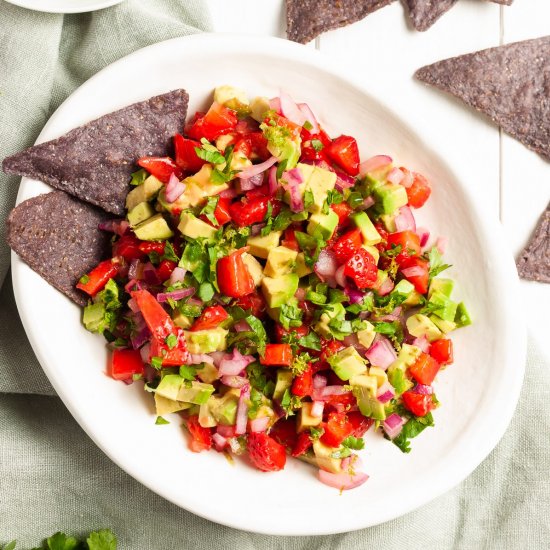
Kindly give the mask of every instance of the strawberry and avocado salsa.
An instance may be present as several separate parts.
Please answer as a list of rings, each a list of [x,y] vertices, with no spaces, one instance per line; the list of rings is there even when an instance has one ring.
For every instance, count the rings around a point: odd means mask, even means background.
[[[179,411],[189,433],[191,449],[246,454],[253,465],[264,472],[284,469],[287,453],[318,466],[321,482],[345,490],[366,482],[356,451],[364,447],[363,436],[372,426],[406,453],[410,451],[410,440],[433,423],[432,411],[439,403],[431,386],[439,370],[454,362],[450,332],[471,322],[464,304],[452,301],[453,280],[435,277],[448,267],[442,260],[444,239],[428,247],[429,231],[417,227],[412,209],[421,208],[432,193],[428,181],[419,174],[394,165],[390,156],[376,156],[361,163],[356,139],[349,136],[329,137],[306,104],[297,104],[286,94],[271,100],[259,97],[251,101],[239,90],[225,85],[216,89],[213,103],[206,113],[196,113],[183,134],[174,136],[174,157],[141,157],[127,200],[127,220],[115,220],[106,228],[113,232],[112,257],[82,277],[78,287],[91,295],[82,319],[87,329],[104,335],[113,349],[110,375],[120,381],[143,379],[156,404],[157,423],[167,423],[162,416]]]

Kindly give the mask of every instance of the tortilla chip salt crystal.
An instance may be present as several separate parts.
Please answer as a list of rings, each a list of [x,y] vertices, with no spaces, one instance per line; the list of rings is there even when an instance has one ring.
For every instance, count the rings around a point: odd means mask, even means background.
[[[324,32],[335,29],[357,22],[377,10],[389,4],[395,0],[286,0],[287,26],[287,37],[291,40],[305,44]]]
[[[442,15],[453,7],[457,0],[406,0],[409,11],[409,17],[415,29],[419,31],[425,31],[431,27]]]
[[[7,220],[7,242],[19,257],[50,284],[59,290],[80,306],[86,305],[88,300],[86,295],[74,287],[81,277],[109,255],[110,248],[109,244],[111,235],[98,229],[98,224],[112,218],[111,214],[60,191],[54,191],[24,201],[12,210]]]
[[[188,104],[188,95],[182,88],[131,105],[103,116],[71,131],[57,139],[34,146],[5,159],[3,163],[3,171],[37,179],[115,214],[123,216],[125,212],[125,199],[130,189],[129,182],[132,174],[137,168],[134,161],[143,156],[166,156],[170,150],[173,135],[183,130]]]
[[[419,69],[415,74],[416,78],[443,91],[453,94],[475,109],[487,115],[506,132],[543,157],[550,161],[550,36],[548,36],[489,49],[441,61]]]
[[[539,221],[536,229],[528,244],[521,254],[517,261],[518,272],[521,278],[532,281],[550,283],[550,202],[545,211],[542,215]]]

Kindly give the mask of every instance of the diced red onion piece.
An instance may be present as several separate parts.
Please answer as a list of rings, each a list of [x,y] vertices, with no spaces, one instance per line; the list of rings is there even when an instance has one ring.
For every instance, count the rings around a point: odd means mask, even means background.
[[[357,210],[366,210],[375,204],[375,200],[372,196],[368,196],[363,200],[362,204],[357,207]]]
[[[241,171],[238,175],[241,180],[245,179],[249,179],[259,174],[261,174],[277,162],[277,158],[273,156],[267,160],[261,163],[248,167]]]
[[[378,387],[377,396],[378,400],[382,403],[386,403],[392,399],[395,395],[395,390],[391,384],[387,380],[379,389]]]
[[[210,355],[206,354],[190,354],[188,364],[196,364],[207,363],[212,365],[214,364],[214,360],[213,359]]]
[[[402,309],[401,306],[397,306],[392,312],[392,313],[380,316],[375,318],[376,321],[385,321],[390,322],[398,320],[400,317]]]
[[[351,334],[346,336],[343,340],[343,344],[348,347],[350,346],[354,346],[354,347],[358,345],[358,340],[357,333],[353,333]]]
[[[235,430],[234,426],[218,425],[216,428],[216,432],[222,436],[222,437],[229,438],[234,436],[234,432]]]
[[[282,115],[299,126],[303,126],[307,120],[304,114],[290,95],[283,91],[281,91],[280,96],[280,106]]]
[[[337,284],[343,288],[347,287],[346,286],[346,277],[344,273],[345,268],[345,264],[344,264],[337,269],[335,273],[335,279]]]
[[[306,293],[306,289],[301,287],[299,287],[296,291],[294,296],[299,302],[304,300],[305,298]]]
[[[130,279],[128,283],[124,286],[125,291],[129,293],[137,283],[138,282],[134,279]]]
[[[258,223],[251,226],[251,230],[250,232],[251,236],[256,236],[260,234],[262,229],[265,227],[265,223]]]
[[[355,472],[354,476],[347,471],[336,474],[322,470],[319,470],[319,478],[322,483],[340,490],[349,490],[358,487],[367,481],[369,477],[368,475],[362,472]]]
[[[151,333],[148,327],[145,325],[139,329],[138,333],[131,338],[132,349],[136,350],[140,348],[140,347],[148,341],[151,336]]]
[[[197,298],[188,298],[190,299],[186,302],[190,306],[197,306],[202,307],[203,303],[202,300],[201,300]]]
[[[335,255],[332,251],[325,249],[320,251],[318,259],[314,267],[315,272],[321,280],[322,282],[326,282],[326,278],[334,278],[336,271],[338,268],[338,263]]]
[[[326,377],[322,375],[317,374],[313,376],[313,388],[315,389],[319,389],[325,387],[327,384],[327,379]]]
[[[395,184],[400,184],[404,178],[404,174],[399,168],[395,167],[388,173],[387,179],[390,183]]]
[[[409,230],[410,231],[416,232],[416,224],[414,216],[411,210],[408,206],[404,206],[399,209],[399,212],[395,218],[396,228],[398,232],[405,231]]]
[[[377,155],[370,158],[360,164],[359,169],[359,173],[362,177],[366,174],[386,167],[392,163],[392,158],[386,155]]]
[[[235,129],[236,133],[241,134],[248,134],[259,131],[259,123],[249,117],[238,121]]]
[[[270,109],[280,114],[281,114],[281,104],[279,96],[274,98],[270,99],[269,102]]]
[[[233,350],[232,354],[225,354],[225,357],[221,361],[219,365],[219,373],[222,375],[238,375],[245,369],[247,365],[254,361],[254,357],[249,355],[242,355],[236,347]]]
[[[407,278],[412,277],[421,276],[425,273],[425,269],[421,266],[412,266],[410,267],[401,269],[401,273]]]
[[[144,363],[149,363],[150,361],[150,344],[148,343],[144,345],[144,346],[140,348],[140,352],[141,358]]]
[[[445,253],[448,242],[448,238],[446,237],[438,237],[435,244],[436,247],[442,255]]]
[[[219,193],[220,198],[227,198],[232,199],[236,197],[237,197],[237,193],[235,189],[233,188],[228,188],[230,189],[226,189]]]
[[[250,427],[250,431],[254,433],[265,432],[269,424],[270,419],[267,415],[263,417],[259,417],[249,421]]]
[[[423,337],[419,337],[415,338],[412,342],[412,345],[419,348],[425,353],[429,353],[430,348],[430,344],[426,337],[422,336]]]
[[[253,189],[262,185],[263,181],[263,173],[259,173],[247,179],[240,177],[240,187],[242,191],[249,191]]]
[[[250,384],[245,384],[241,389],[237,409],[236,417],[235,434],[240,435],[246,433],[247,421],[248,403],[247,403],[250,398]]]
[[[132,312],[136,313],[140,311],[140,310],[136,302],[133,298],[130,298],[128,301],[128,306]]]
[[[273,196],[275,195],[279,186],[279,184],[277,178],[277,168],[274,164],[269,170],[268,177],[268,185],[269,193],[272,197]]]
[[[342,385],[332,385],[330,386],[326,386],[321,389],[321,394],[324,398],[325,397],[336,395],[342,395],[350,392],[344,388],[346,387]]]
[[[183,282],[185,277],[186,271],[185,269],[180,267],[176,267],[173,271],[169,279],[169,285],[173,285],[176,283]]]
[[[172,203],[178,199],[183,193],[185,191],[186,185],[182,182],[172,173],[166,186],[165,197],[167,202]]]
[[[310,412],[311,416],[318,418],[322,417],[324,408],[324,402],[320,401],[314,401],[311,408]]]
[[[349,298],[350,303],[353,304],[361,303],[362,302],[364,297],[364,293],[357,289],[349,286],[348,287],[344,289],[346,294]]]
[[[221,362],[226,354],[222,351],[215,351],[217,352],[212,352],[208,355],[213,359],[214,366],[219,367],[220,362]]]
[[[129,265],[128,275],[127,275],[129,279],[135,279],[137,280],[141,278],[142,274],[142,270],[143,264],[140,260],[134,258],[131,262],[130,267]]]
[[[212,438],[213,442],[216,448],[216,450],[221,451],[224,449],[227,444],[227,439],[218,433],[213,433]]]
[[[234,330],[237,332],[246,332],[251,331],[251,327],[245,319],[240,320],[234,324]]]
[[[382,425],[384,430],[390,439],[393,439],[398,436],[402,429],[402,427],[405,421],[402,417],[395,413],[391,413],[385,420]]]
[[[355,178],[346,174],[342,172],[336,172],[337,179],[335,185],[337,189],[341,191],[348,188],[352,187],[355,183]]]
[[[157,293],[157,301],[161,303],[165,302],[169,299],[176,301],[180,300],[184,298],[192,295],[196,290],[190,286],[189,288],[179,289],[170,292],[162,293]]]
[[[403,180],[399,183],[406,188],[410,188],[414,182],[414,177],[412,172],[407,170],[405,170]]]
[[[232,375],[225,375],[221,377],[221,381],[223,384],[232,388],[240,388],[244,386],[248,382],[247,378],[242,376]]]
[[[310,133],[315,134],[319,133],[320,127],[318,122],[313,112],[310,108],[306,103],[298,103],[298,107],[302,112],[306,119],[312,126]]]
[[[289,183],[287,187],[288,187],[290,198],[290,207],[292,211],[296,213],[301,212],[304,210],[303,198],[300,192],[298,185],[294,183]]]
[[[417,228],[416,232],[419,237],[420,241],[420,246],[423,247],[426,245],[429,239],[430,235],[430,231],[427,229],[423,227],[417,227]]]
[[[394,287],[394,283],[392,279],[388,276],[379,287],[378,289],[378,293],[379,295],[384,296],[388,294],[392,291]]]
[[[112,220],[108,220],[104,222],[100,222],[98,225],[98,229],[101,230],[114,233],[120,236],[124,235],[130,226],[129,222],[124,219],[114,219]]]
[[[156,269],[151,262],[147,262],[143,269],[143,277],[145,281],[149,284],[153,285],[157,285],[161,283],[157,273]]]
[[[382,337],[374,342],[366,352],[366,356],[372,365],[386,370],[396,359],[396,354],[391,343],[384,337]]]
[[[433,393],[433,388],[428,385],[418,384],[414,387],[413,391],[418,394],[425,395],[432,395]]]

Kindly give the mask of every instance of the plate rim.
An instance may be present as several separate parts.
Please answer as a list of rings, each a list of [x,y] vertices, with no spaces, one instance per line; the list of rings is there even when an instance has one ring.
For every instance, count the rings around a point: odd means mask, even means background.
[[[320,52],[279,38],[231,33],[201,33],[193,35],[166,40],[142,48],[112,63],[93,76],[79,87],[60,105],[47,122],[35,142],[45,141],[42,137],[73,95],[86,89],[87,85],[134,57],[139,57],[146,51],[162,50],[174,45],[188,46],[190,42],[204,42],[211,49],[216,42],[226,43],[229,39],[230,50],[249,49],[251,45],[262,55],[266,54],[305,63],[340,79],[377,104],[403,125],[411,135],[420,139],[423,150],[437,158],[443,168],[460,183],[460,189],[467,207],[474,211],[475,219],[481,224],[478,233],[492,238],[491,259],[502,277],[498,283],[508,289],[517,291],[507,293],[506,311],[514,310],[514,323],[506,319],[506,333],[515,334],[514,345],[509,347],[508,360],[516,365],[515,370],[507,369],[509,376],[510,399],[506,406],[499,404],[500,414],[492,432],[485,438],[482,446],[476,449],[475,459],[466,462],[467,466],[455,471],[428,496],[417,499],[412,505],[404,502],[378,520],[372,522],[367,519],[343,522],[340,527],[288,528],[282,526],[256,527],[245,522],[226,520],[208,513],[208,506],[198,509],[190,509],[170,495],[154,486],[148,479],[133,471],[124,461],[104,446],[93,428],[79,413],[43,360],[40,347],[28,325],[23,305],[23,289],[19,286],[17,273],[23,263],[12,250],[11,254],[14,292],[17,306],[27,336],[45,374],[71,414],[91,439],[111,460],[138,481],[167,500],[195,514],[215,522],[235,528],[264,534],[289,536],[342,533],[384,523],[417,509],[452,489],[470,475],[491,452],[503,436],[512,418],[517,405],[524,377],[527,345],[527,335],[524,311],[519,305],[519,280],[511,252],[505,245],[504,230],[496,218],[482,216],[470,189],[462,183],[466,178],[459,177],[462,171],[457,167],[449,165],[448,161],[421,138],[421,131],[414,131],[407,122],[381,99],[372,95],[361,83],[341,69],[327,56]],[[21,184],[16,204],[21,201]]]
[[[88,0],[87,6],[81,7],[76,6],[72,7],[69,5],[65,8],[58,8],[39,5],[35,5],[36,0],[7,0],[5,1],[16,6],[34,11],[45,13],[68,14],[87,13],[107,8],[121,3],[126,0]],[[69,4],[71,0],[67,0],[67,4]],[[43,3],[47,4],[47,0]]]

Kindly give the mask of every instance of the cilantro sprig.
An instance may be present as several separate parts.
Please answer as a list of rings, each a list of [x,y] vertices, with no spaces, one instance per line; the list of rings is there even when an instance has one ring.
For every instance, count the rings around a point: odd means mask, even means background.
[[[117,539],[110,529],[103,529],[96,531],[90,532],[88,536],[84,539],[82,538],[78,539],[60,532],[54,534],[43,541],[42,545],[32,550],[117,550]],[[14,550],[17,548],[15,539],[3,547],[3,550]]]

